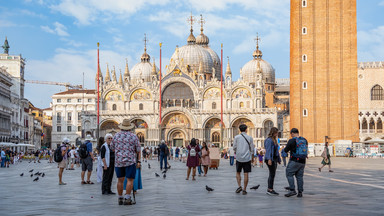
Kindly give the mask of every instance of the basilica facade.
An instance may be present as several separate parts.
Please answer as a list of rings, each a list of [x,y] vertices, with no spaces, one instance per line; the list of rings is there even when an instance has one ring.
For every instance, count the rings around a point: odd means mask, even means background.
[[[238,126],[245,123],[248,127],[248,134],[254,138],[255,145],[261,146],[271,127],[277,126],[277,108],[267,108],[265,100],[266,91],[273,91],[275,87],[275,70],[268,62],[262,59],[262,53],[258,46],[240,71],[240,79],[236,81],[232,80],[232,72],[228,61],[225,72],[223,70],[223,87],[221,92],[221,61],[216,52],[209,47],[209,39],[203,32],[203,27],[199,36],[195,37],[192,28],[186,44],[180,48],[177,45],[169,63],[160,76],[159,69],[152,60],[145,47],[139,63],[130,68],[127,63],[123,74],[117,76],[115,69],[107,69],[104,77],[101,72],[96,78],[96,86],[99,81],[100,91],[100,137],[109,132],[114,133],[118,131],[118,126],[124,119],[128,119],[136,126],[135,131],[142,145],[156,145],[162,140],[168,141],[174,146],[186,146],[192,137],[224,148],[230,146],[235,135],[239,133]],[[221,94],[223,103],[223,124],[221,124]],[[89,119],[96,117],[92,115],[83,119],[84,127]]]

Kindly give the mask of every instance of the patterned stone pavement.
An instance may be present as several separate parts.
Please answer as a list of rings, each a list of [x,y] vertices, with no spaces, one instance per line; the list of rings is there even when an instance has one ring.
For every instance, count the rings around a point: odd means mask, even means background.
[[[58,170],[56,164],[49,164],[46,160],[39,164],[25,162],[6,168],[0,168],[0,215],[189,215],[193,214],[210,215],[351,215],[384,215],[383,203],[384,199],[384,159],[332,158],[334,173],[328,173],[326,167],[320,174],[317,169],[321,160],[320,158],[310,158],[305,169],[304,198],[291,197],[285,198],[283,186],[287,186],[284,167],[279,165],[275,181],[275,189],[280,195],[276,197],[266,195],[268,171],[267,167],[261,168],[253,168],[250,178],[250,186],[261,184],[260,188],[256,191],[249,190],[247,195],[235,194],[236,187],[235,168],[229,166],[228,160],[221,160],[219,170],[209,170],[208,177],[197,177],[197,181],[186,181],[186,168],[184,163],[171,161],[172,168],[167,174],[167,179],[156,178],[154,172],[160,173],[157,160],[148,161],[153,169],[148,169],[147,163],[143,163],[142,177],[144,189],[139,191],[136,197],[137,204],[132,206],[117,206],[117,196],[101,195],[100,184],[88,185],[80,185],[80,169],[72,170],[65,170],[63,180],[69,184],[59,187],[57,174]],[[38,171],[46,173],[45,177],[40,177],[39,181],[33,182],[27,171],[34,168],[34,173]],[[205,189],[205,185],[212,187],[216,190],[208,193]],[[92,181],[96,182],[96,171],[92,175]],[[115,178],[112,187],[116,191]],[[23,172],[24,177],[18,176]]]

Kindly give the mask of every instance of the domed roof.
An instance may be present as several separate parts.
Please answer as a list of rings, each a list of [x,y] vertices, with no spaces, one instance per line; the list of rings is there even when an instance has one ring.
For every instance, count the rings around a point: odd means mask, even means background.
[[[260,58],[254,58],[243,66],[240,72],[243,79],[244,80],[246,80],[250,82],[254,82],[256,81],[256,77],[259,72],[258,63],[260,63],[260,68],[262,72],[262,77],[264,82],[267,83],[274,83],[275,81],[275,70],[270,63]]]
[[[149,62],[150,56],[145,52],[144,52],[141,58],[141,62],[136,64],[132,69],[131,68],[130,75],[132,80],[138,80],[145,79],[143,80],[147,82],[151,81],[151,75],[153,67],[153,65]],[[160,69],[155,66],[156,68],[156,72],[160,71],[158,70]]]
[[[202,33],[196,37],[196,44],[204,46],[207,46],[209,43],[209,38],[204,34]]]
[[[220,70],[221,70],[220,66],[221,66],[220,62],[221,62],[219,57],[215,51],[208,46],[204,46],[203,48],[207,50],[211,56],[211,57],[213,61],[213,65],[215,69],[215,74],[217,79],[220,79],[221,77]]]

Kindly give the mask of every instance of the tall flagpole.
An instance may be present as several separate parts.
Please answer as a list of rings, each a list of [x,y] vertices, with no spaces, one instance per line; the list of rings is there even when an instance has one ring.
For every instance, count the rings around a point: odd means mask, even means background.
[[[98,80],[97,85],[97,132],[96,130],[97,141],[99,138],[99,110],[100,112],[99,102],[100,100],[99,93],[100,73],[99,56],[99,41],[97,44],[98,49],[97,47],[97,51],[97,80]]]
[[[223,44],[221,44],[221,71],[220,69],[221,73],[221,135],[220,137],[221,147],[223,147]]]
[[[159,81],[159,144],[161,141],[161,131],[162,115],[162,99],[161,95],[162,93],[161,89],[162,79],[162,52],[161,47],[162,49],[162,43],[159,43],[160,49],[160,66]]]

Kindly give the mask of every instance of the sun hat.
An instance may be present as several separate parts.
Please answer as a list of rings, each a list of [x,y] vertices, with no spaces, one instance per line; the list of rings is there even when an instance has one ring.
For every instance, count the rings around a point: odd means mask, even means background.
[[[123,130],[130,130],[134,128],[135,126],[133,124],[132,125],[128,119],[124,119],[122,123],[120,125],[119,123],[119,128]]]

